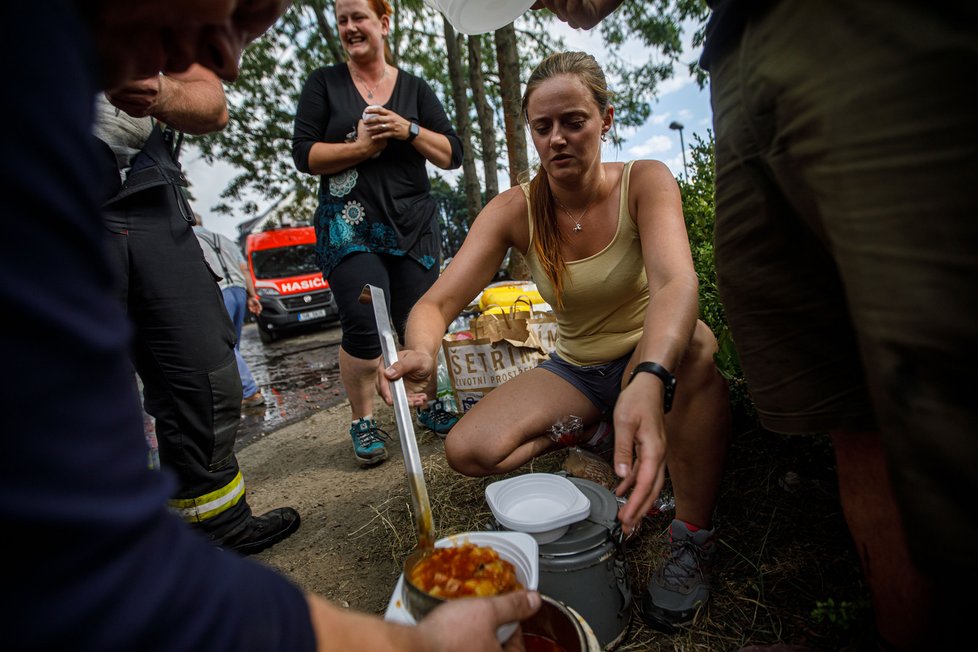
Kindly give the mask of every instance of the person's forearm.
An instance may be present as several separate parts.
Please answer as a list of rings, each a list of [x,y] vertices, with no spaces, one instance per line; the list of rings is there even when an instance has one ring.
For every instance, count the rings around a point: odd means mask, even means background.
[[[696,276],[675,278],[655,292],[648,305],[644,327],[644,334],[638,346],[639,350],[638,360],[657,362],[675,374],[695,327],[698,311],[697,288],[698,284]]]
[[[345,170],[366,160],[375,153],[359,140],[353,142],[343,143],[336,143],[316,142],[310,150],[308,157],[309,173],[315,175],[330,175]]]
[[[426,129],[422,128],[418,136],[411,143],[419,153],[436,166],[442,169],[448,169],[451,165],[452,151],[451,144],[448,138],[442,134]]]
[[[424,352],[435,358],[439,349],[448,326],[449,321],[435,304],[422,298],[416,303],[409,316],[405,331],[405,348]]]
[[[380,652],[403,650],[425,650],[423,642],[413,627],[384,622],[375,617],[349,610],[336,607],[318,596],[310,594],[307,597],[310,608],[310,613],[317,642],[317,652],[323,652],[339,650],[368,650]]]
[[[537,0],[533,6],[534,9],[548,8],[573,28],[589,29],[593,28],[622,4],[623,0]]]
[[[220,80],[210,72],[203,69],[198,71],[192,69],[182,76],[160,76],[160,94],[153,111],[153,117],[178,130],[191,134],[203,134],[221,130],[225,127],[228,121],[226,98]]]
[[[246,290],[249,297],[253,297],[257,296],[253,280],[248,267],[247,263],[241,263],[240,268],[245,280]]]
[[[261,314],[262,310],[261,303],[256,291],[250,271],[246,262],[241,262],[240,267],[245,281],[247,297],[246,305],[248,310],[253,314],[257,316]]]

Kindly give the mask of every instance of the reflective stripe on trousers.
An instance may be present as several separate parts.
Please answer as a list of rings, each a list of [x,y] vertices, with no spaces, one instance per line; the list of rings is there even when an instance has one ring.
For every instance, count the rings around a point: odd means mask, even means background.
[[[215,517],[233,507],[245,496],[245,484],[240,470],[229,483],[217,490],[195,498],[173,499],[169,501],[169,507],[188,523],[199,523]]]

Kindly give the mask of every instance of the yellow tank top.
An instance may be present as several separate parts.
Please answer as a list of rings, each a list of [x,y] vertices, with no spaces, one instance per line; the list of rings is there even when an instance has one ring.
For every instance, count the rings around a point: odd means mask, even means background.
[[[557,324],[557,353],[567,361],[580,366],[608,363],[631,352],[641,338],[649,296],[648,284],[638,230],[628,211],[628,184],[632,162],[627,162],[621,180],[617,232],[606,248],[590,257],[566,263],[562,310],[554,308]],[[535,253],[532,209],[529,203],[529,184],[523,184],[523,191],[527,197],[529,221],[529,245],[526,260],[532,276],[542,297],[553,307],[557,304],[552,284],[543,270]]]

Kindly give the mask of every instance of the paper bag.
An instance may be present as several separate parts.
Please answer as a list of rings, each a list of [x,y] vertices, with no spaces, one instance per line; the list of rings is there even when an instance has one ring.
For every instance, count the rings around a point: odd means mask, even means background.
[[[508,312],[485,312],[473,319],[471,325],[472,333],[478,338],[487,338],[493,342],[505,340],[516,346],[533,348],[547,354],[554,350],[556,343],[556,322],[553,312],[534,312],[534,304],[526,297],[519,297],[509,308]]]
[[[556,349],[557,333],[557,326],[555,314],[551,311],[544,312],[536,312],[526,319],[527,327],[541,351],[548,355]]]
[[[472,319],[470,323],[473,339],[458,339],[458,334],[448,334],[443,341],[443,350],[457,405],[465,412],[487,393],[504,382],[534,367],[549,355],[555,343],[555,325],[553,313],[533,313],[531,303],[525,300],[526,310],[520,310],[515,303],[508,312],[484,313]]]
[[[486,338],[451,340],[447,338],[442,342],[447,368],[456,399],[456,404],[465,412],[487,393],[504,382],[536,366],[546,355],[537,348],[515,346],[505,339],[493,342]]]

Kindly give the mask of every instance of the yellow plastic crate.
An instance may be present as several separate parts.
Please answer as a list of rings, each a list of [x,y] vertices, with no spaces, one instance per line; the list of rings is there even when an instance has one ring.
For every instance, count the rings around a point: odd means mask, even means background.
[[[535,306],[540,305],[547,306],[545,301],[532,283],[527,284],[518,284],[489,287],[484,290],[479,301],[480,311],[490,314],[497,314],[508,310],[515,303],[522,298],[524,301],[528,301]]]

